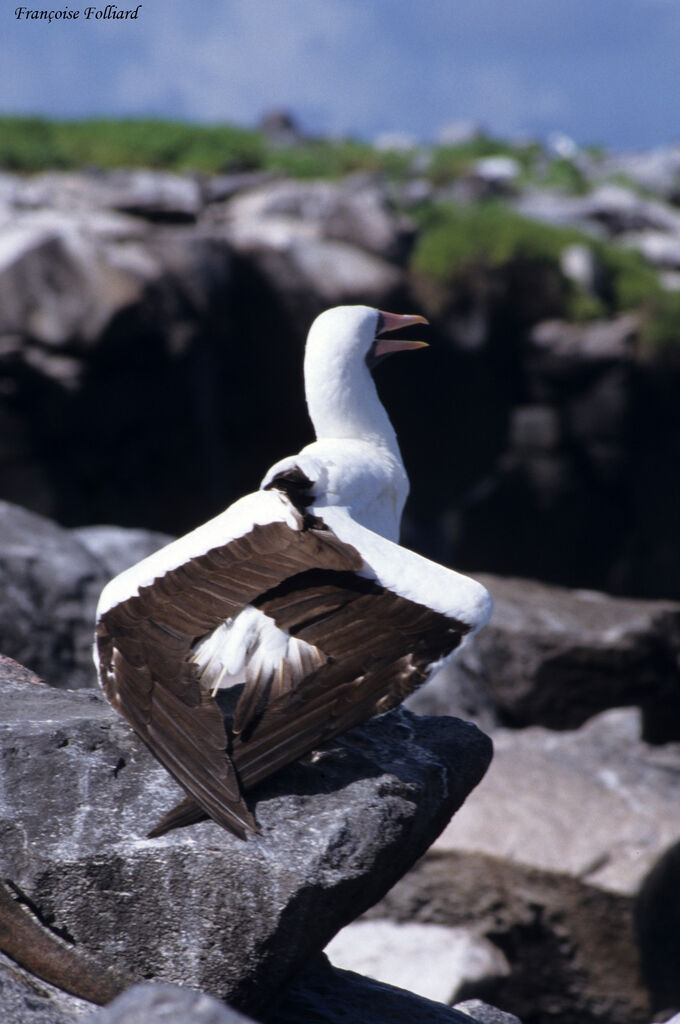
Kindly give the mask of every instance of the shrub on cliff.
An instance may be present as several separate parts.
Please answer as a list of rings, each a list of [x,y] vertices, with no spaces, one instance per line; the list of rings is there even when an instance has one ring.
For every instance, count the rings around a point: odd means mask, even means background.
[[[428,278],[445,288],[473,272],[480,273],[498,271],[512,264],[532,264],[549,268],[561,277],[564,297],[563,315],[569,320],[585,320],[615,314],[623,310],[646,309],[651,322],[656,316],[668,319],[667,309],[672,300],[666,298],[655,270],[637,252],[593,237],[575,228],[551,225],[519,215],[499,201],[484,201],[474,204],[441,203],[422,208],[419,214],[421,229],[411,257],[411,269],[416,276]],[[560,260],[567,247],[575,244],[585,245],[593,251],[602,278],[597,294],[589,293],[584,287],[564,277]]]

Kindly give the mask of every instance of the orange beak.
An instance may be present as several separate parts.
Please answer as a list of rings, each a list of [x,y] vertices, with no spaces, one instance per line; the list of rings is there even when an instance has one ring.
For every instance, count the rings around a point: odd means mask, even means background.
[[[418,341],[382,338],[382,334],[417,324],[428,324],[427,319],[419,315],[397,314],[379,311],[380,315],[374,350],[375,357],[381,357],[399,351],[413,350],[419,348],[428,347],[428,342]]]

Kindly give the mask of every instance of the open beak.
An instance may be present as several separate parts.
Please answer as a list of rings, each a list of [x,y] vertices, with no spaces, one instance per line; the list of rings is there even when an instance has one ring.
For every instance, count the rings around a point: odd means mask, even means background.
[[[406,327],[418,324],[428,324],[427,319],[419,315],[396,314],[380,311],[375,343],[373,349],[373,356],[377,358],[396,352],[428,347],[428,342],[383,338],[384,334]]]

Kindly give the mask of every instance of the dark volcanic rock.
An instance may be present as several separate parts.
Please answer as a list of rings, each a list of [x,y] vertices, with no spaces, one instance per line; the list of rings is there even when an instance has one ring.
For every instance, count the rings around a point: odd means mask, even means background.
[[[27,666],[52,685],[73,688],[96,685],[96,678],[92,658],[92,647],[96,604],[102,588],[110,578],[165,544],[170,539],[165,534],[114,527],[91,527],[78,531],[66,530],[45,518],[5,502],[0,502],[0,651]]]
[[[658,861],[646,877],[637,896],[635,907],[635,928],[641,956],[642,975],[651,995],[654,1011],[667,1013],[680,1007],[680,975],[678,971],[680,960],[680,840],[672,845]]]
[[[559,730],[575,728],[592,715],[606,708],[636,704],[643,708],[645,737],[654,743],[680,737],[680,687],[677,668],[680,663],[680,605],[672,602],[622,599],[591,591],[573,591],[532,581],[482,575],[478,576],[494,597],[494,615],[489,625],[467,643],[458,657],[435,681],[433,688],[425,687],[410,701],[411,708],[422,713],[460,713],[461,704],[490,726],[489,701],[502,722],[513,726],[540,724]],[[475,686],[479,691],[475,708],[473,698]],[[454,698],[447,707],[447,692]]]
[[[98,1010],[84,1020],[81,1024],[247,1024],[253,1020],[207,994],[167,983],[136,984],[104,1008]]]
[[[515,254],[500,266],[468,265],[446,282],[407,269],[415,228],[401,213],[408,191],[434,201],[447,192],[416,177],[399,185],[364,175],[336,181],[289,180],[253,171],[201,179],[144,169],[0,176],[0,496],[69,524],[113,522],[183,533],[256,486],[267,466],[311,440],[304,408],[300,368],[304,338],[315,314],[336,303],[363,302],[382,308],[430,313],[432,349],[425,359],[380,370],[381,386],[398,433],[412,482],[410,542],[428,556],[473,572],[480,569],[627,594],[680,597],[680,548],[676,542],[680,497],[675,468],[680,457],[679,377],[670,311],[650,326],[670,331],[668,343],[650,346],[647,313],[590,323],[555,321],[570,315],[574,289],[601,303],[603,317],[620,302],[619,286],[629,272],[609,270],[585,243],[565,247],[558,262]],[[639,247],[656,263],[677,267],[680,216],[672,207],[608,185],[587,196],[567,196],[542,188],[524,196],[524,211],[536,219],[589,225]],[[477,167],[498,183],[513,166],[494,157]],[[677,268],[663,278],[676,288]]]
[[[5,502],[0,502],[0,650],[29,667],[43,678],[49,678],[56,685],[77,687],[95,685],[95,675],[91,656],[94,615],[98,596],[108,577],[100,562],[69,533],[47,519]]]
[[[343,1024],[349,1020],[354,1024],[394,1024],[411,1021],[421,1024],[470,1024],[470,1017],[441,1003],[437,1003],[401,989],[363,977],[353,972],[334,968],[325,957],[319,957],[290,987],[277,1004],[272,1016],[267,1018],[269,1024],[301,1024],[312,1021],[316,1024]]]
[[[351,972],[334,969],[323,956],[301,974],[282,997],[274,1001],[274,1006],[264,1019],[270,1024],[342,1024],[350,1019],[353,1024],[405,1024],[416,1021],[426,1024],[495,1024],[519,1024],[518,1019],[476,999],[463,1003],[460,1010],[416,996],[409,992],[373,981]],[[170,1024],[245,1024],[252,1020],[209,995],[166,983],[149,983],[134,986],[107,1006],[84,1019],[81,1024]],[[62,1024],[62,1019],[56,1020],[44,1024]],[[17,1019],[15,1024],[29,1024]],[[72,1024],[70,1017],[63,1024]]]
[[[491,743],[473,726],[450,719],[423,720],[402,711],[373,721],[336,741],[310,763],[293,765],[251,794],[261,835],[245,844],[209,821],[153,841],[143,838],[150,826],[180,794],[174,783],[97,692],[68,692],[5,680],[0,684],[3,803],[0,826],[3,836],[0,871],[52,926],[102,963],[109,963],[140,979],[161,979],[206,989],[251,1013],[260,1008],[345,925],[379,899],[425,851],[487,769]]]

